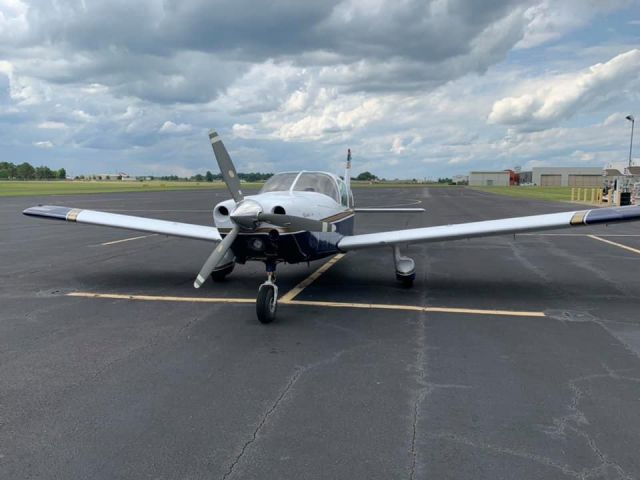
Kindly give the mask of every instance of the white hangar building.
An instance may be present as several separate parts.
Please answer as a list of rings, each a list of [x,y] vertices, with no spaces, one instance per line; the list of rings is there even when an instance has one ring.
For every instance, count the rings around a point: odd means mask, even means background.
[[[532,184],[544,187],[602,187],[605,179],[602,167],[534,167],[532,170]]]

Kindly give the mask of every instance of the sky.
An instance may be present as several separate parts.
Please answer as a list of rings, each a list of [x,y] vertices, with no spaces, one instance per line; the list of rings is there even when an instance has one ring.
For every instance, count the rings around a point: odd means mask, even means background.
[[[386,178],[435,178],[483,170],[541,166],[603,166],[628,159],[631,123],[624,118],[631,113],[640,118],[640,0],[327,0],[312,2],[293,0],[141,0],[133,1],[0,0],[0,161],[66,168],[69,175],[124,172],[134,175],[191,175],[217,169],[206,133],[213,128],[221,134],[238,170],[269,172],[304,169],[342,172],[347,148],[352,148],[354,174],[367,170]]]

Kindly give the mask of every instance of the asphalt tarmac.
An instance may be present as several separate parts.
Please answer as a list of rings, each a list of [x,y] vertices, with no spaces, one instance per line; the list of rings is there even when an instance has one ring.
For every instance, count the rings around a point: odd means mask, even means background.
[[[226,282],[193,290],[193,279],[212,248],[208,243],[23,217],[20,211],[39,202],[209,224],[213,205],[227,195],[222,190],[0,199],[0,479],[55,478],[130,479],[499,479],[640,479],[640,223],[412,246],[405,252],[416,260],[417,276],[413,289],[402,288],[395,280],[391,249],[358,251],[347,254],[296,295],[293,303],[281,304],[275,324],[258,324],[252,300],[265,276],[262,264],[239,265]],[[355,226],[359,233],[580,209],[568,204],[516,199],[459,188],[358,189],[355,194],[358,206],[424,206],[426,214],[358,214]],[[278,281],[283,296],[323,264],[280,266]],[[247,299],[247,303],[208,303],[211,299]],[[68,296],[73,293],[107,295],[102,298]],[[170,297],[196,298],[182,303]],[[391,307],[366,308],[372,303]]]

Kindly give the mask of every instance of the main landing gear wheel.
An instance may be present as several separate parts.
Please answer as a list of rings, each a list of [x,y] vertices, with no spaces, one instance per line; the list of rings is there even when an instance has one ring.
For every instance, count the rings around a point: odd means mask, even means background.
[[[415,273],[411,275],[402,275],[396,274],[396,278],[401,284],[404,288],[410,288],[413,286],[415,278]]]
[[[256,302],[256,310],[259,321],[264,324],[270,323],[275,319],[277,310],[277,295],[275,285],[263,284],[259,290]]]
[[[393,248],[394,259],[396,272],[396,278],[404,288],[411,288],[413,285],[415,277],[415,262],[410,258],[401,254],[399,247],[396,244]]]
[[[231,264],[220,269],[216,270],[215,270],[211,273],[211,277],[214,282],[221,282],[225,280],[226,276],[230,274],[234,269],[235,263],[231,263]]]

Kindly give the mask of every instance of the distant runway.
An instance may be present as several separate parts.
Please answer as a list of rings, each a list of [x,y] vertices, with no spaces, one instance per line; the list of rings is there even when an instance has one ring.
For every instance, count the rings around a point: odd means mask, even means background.
[[[254,300],[265,273],[262,264],[238,265],[227,281],[192,289],[193,280],[212,248],[204,242],[22,217],[22,209],[42,202],[210,225],[212,206],[227,196],[223,190],[0,198],[0,478],[376,479],[439,479],[640,478],[640,223],[410,246],[406,253],[416,260],[417,278],[412,290],[396,283],[391,248],[358,251],[317,263],[279,266],[280,301],[276,323],[262,326],[256,319]],[[359,233],[574,210],[573,205],[505,197],[461,188],[356,189],[357,206],[423,206],[426,214],[358,214],[355,225]]]

